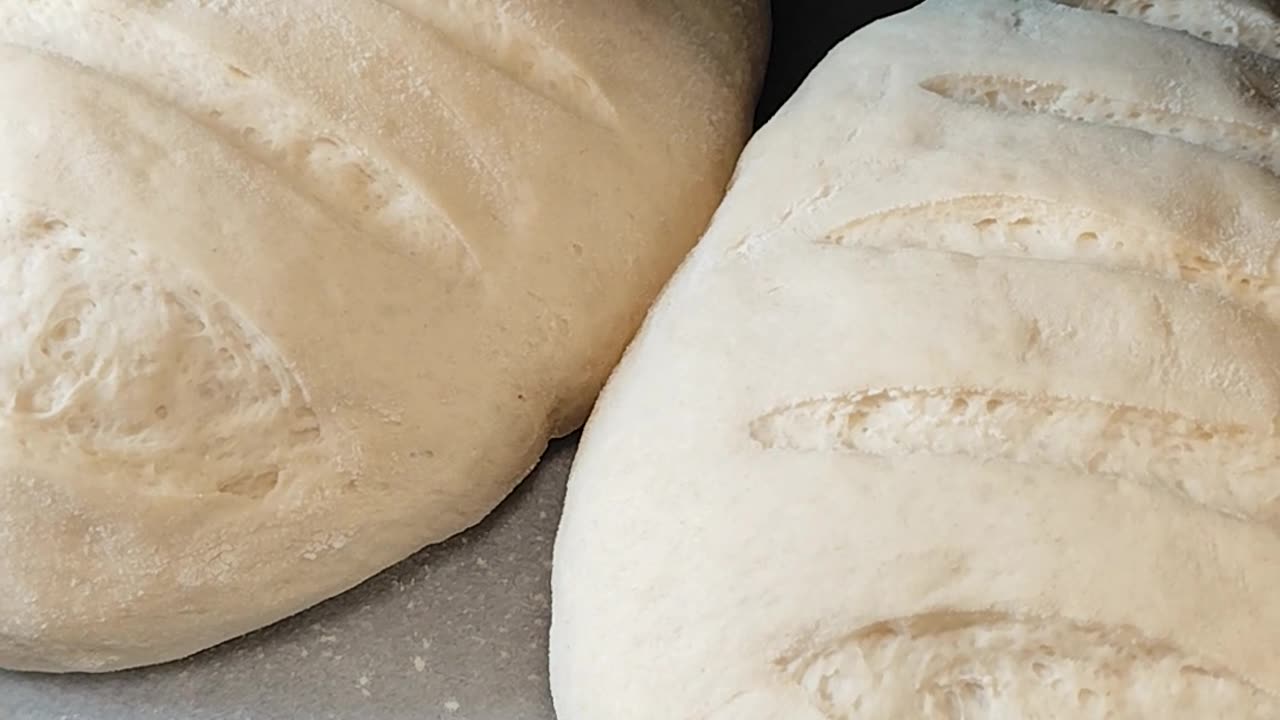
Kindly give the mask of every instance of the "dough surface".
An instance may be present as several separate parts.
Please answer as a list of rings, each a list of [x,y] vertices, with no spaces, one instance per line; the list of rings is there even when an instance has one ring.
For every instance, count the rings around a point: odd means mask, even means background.
[[[1280,226],[1280,64],[1268,56],[1280,31],[1273,9],[1248,2],[1053,3],[1046,0],[932,0],[856,34],[833,52],[777,118],[753,138],[711,228],[663,294],[597,404],[575,462],[556,550],[553,585],[552,682],[560,720],[846,720],[1071,718],[1274,719],[1280,712],[1280,439],[1280,300],[1276,280]]]
[[[745,140],[765,47],[766,12],[756,0],[54,0],[0,0],[0,357],[0,666],[30,671],[103,671],[179,658],[299,611],[482,519],[536,462],[548,439],[577,428],[654,295],[707,223]]]

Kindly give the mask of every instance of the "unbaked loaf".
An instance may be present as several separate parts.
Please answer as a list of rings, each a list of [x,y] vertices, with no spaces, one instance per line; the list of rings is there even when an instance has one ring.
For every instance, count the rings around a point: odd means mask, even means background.
[[[654,295],[705,226],[721,196],[746,135],[765,44],[764,4],[755,0],[118,0],[54,1],[0,0],[0,455],[0,667],[50,671],[101,671],[177,658],[269,623],[342,591],[420,548],[479,522],[534,464],[549,438],[577,427]]]
[[[1146,15],[1173,23],[1179,6],[1207,11],[1176,18],[1177,29],[1043,0],[935,0],[856,34],[834,52],[745,151],[734,184],[707,234],[662,296],[597,405],[576,460],[555,556],[551,671],[560,720],[1257,719],[1280,717],[1280,301],[1275,278],[1280,262],[1280,64],[1258,52],[1280,35],[1274,14],[1252,3],[1235,6],[1247,25],[1216,25],[1223,3],[1145,1]]]

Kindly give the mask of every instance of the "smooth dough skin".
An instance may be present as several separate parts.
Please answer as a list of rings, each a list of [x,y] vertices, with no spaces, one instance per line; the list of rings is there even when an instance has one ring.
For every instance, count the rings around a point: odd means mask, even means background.
[[[0,0],[0,461],[0,667],[47,671],[103,671],[179,658],[301,610],[482,519],[534,464],[549,438],[577,427],[653,297],[710,219],[745,140],[766,44],[764,3],[747,0]]]
[[[711,228],[662,296],[597,405],[576,460],[557,548],[553,583],[552,684],[560,720],[984,720],[1273,719],[1280,715],[1280,260],[1280,21],[1258,2],[933,0],[854,35],[828,58],[781,114],[751,142]]]

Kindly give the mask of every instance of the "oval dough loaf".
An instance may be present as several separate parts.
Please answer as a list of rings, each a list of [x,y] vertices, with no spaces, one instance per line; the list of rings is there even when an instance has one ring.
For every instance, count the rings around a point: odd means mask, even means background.
[[[1043,0],[935,0],[860,32],[837,49],[743,155],[735,183],[708,233],[659,301],[597,406],[575,464],[555,559],[552,681],[561,720],[849,720],[1057,718],[1259,719],[1280,717],[1280,346],[1277,240],[1280,236],[1280,72],[1277,16],[1255,2],[1056,3]]]
[[[575,429],[655,293],[710,219],[744,141],[765,44],[763,4],[752,0],[166,0],[0,1],[0,410],[0,666],[22,669],[100,671],[178,658],[294,613],[483,518],[536,461],[548,438]]]

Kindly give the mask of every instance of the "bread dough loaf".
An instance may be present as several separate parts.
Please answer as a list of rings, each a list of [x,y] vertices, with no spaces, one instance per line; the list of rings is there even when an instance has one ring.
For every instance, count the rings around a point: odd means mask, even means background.
[[[553,687],[561,720],[874,720],[984,718],[1274,718],[1280,715],[1280,343],[1277,241],[1280,237],[1280,64],[1260,54],[1128,18],[1043,1],[935,0],[859,33],[838,48],[744,153],[734,185],[707,234],[664,294],[598,404],[575,463],[556,554],[552,640]],[[1239,33],[1276,39],[1280,29],[1270,13]],[[1180,22],[1202,35],[1213,16],[1207,13]],[[1179,2],[1143,3],[1166,12]]]
[[[764,48],[765,9],[756,0],[170,0],[4,1],[0,1],[0,514],[0,667],[52,671],[101,671],[177,658],[287,616],[479,521],[535,463],[548,438],[576,428],[657,290],[706,225],[744,142]]]

